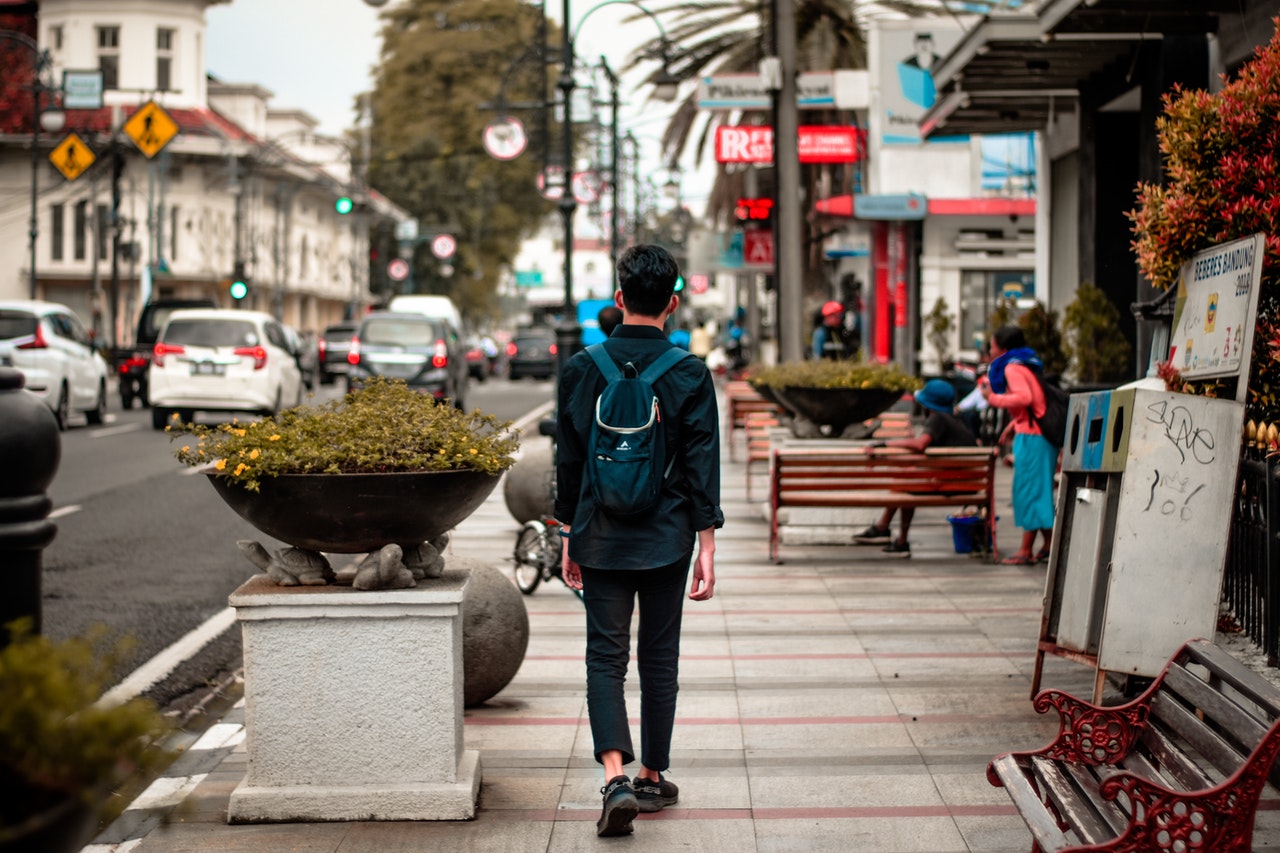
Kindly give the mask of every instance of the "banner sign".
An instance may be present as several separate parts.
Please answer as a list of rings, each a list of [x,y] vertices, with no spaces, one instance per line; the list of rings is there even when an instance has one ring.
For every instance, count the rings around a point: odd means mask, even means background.
[[[724,110],[743,109],[766,110],[771,107],[770,93],[759,74],[742,73],[738,74],[710,75],[699,78],[697,93],[698,107],[702,109]],[[835,108],[839,106],[836,101],[835,73],[831,71],[818,72],[805,72],[797,75],[797,107],[803,109]]]
[[[1258,234],[1207,249],[1195,255],[1182,266],[1168,358],[1186,380],[1240,375],[1240,391],[1246,387],[1254,332],[1266,236]]]
[[[800,163],[847,163],[860,161],[863,145],[864,131],[853,126],[799,126],[798,141]],[[715,160],[720,163],[767,163],[773,161],[773,128],[768,126],[718,126],[715,135]]]

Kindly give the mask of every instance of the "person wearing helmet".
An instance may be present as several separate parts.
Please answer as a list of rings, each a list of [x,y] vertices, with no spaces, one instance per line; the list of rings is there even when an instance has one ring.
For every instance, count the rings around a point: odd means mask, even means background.
[[[846,312],[843,305],[836,301],[827,301],[821,308],[821,323],[814,331],[812,342],[812,353],[814,358],[845,359],[855,359],[859,353],[857,343],[848,330],[845,321]]]
[[[915,401],[928,412],[922,432],[913,438],[874,443],[868,446],[868,454],[878,447],[899,447],[920,453],[930,447],[977,447],[977,441],[973,434],[954,413],[955,391],[951,384],[941,379],[931,379],[914,396]],[[910,557],[911,553],[908,537],[909,529],[914,516],[914,507],[903,507],[901,511],[900,534],[896,540],[891,538],[890,526],[897,508],[886,507],[879,521],[853,538],[856,544],[884,544],[883,553],[896,557]]]

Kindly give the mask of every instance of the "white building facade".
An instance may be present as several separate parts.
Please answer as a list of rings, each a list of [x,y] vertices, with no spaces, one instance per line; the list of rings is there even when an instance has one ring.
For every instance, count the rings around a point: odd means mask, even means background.
[[[101,71],[104,103],[100,109],[67,109],[64,131],[41,134],[35,175],[37,223],[35,292],[31,294],[28,223],[32,185],[31,133],[0,137],[0,299],[36,297],[69,304],[107,343],[129,343],[137,310],[150,298],[210,297],[220,305],[268,310],[297,329],[318,330],[373,303],[369,282],[369,227],[378,218],[400,221],[408,215],[357,181],[345,143],[315,134],[316,120],[303,112],[273,108],[269,91],[258,85],[215,82],[205,72],[205,10],[219,0],[41,0],[34,30],[53,63],[48,81],[58,84],[66,71]],[[179,131],[149,159],[121,128],[149,100],[161,107]],[[98,158],[94,165],[70,181],[49,161],[49,153],[73,130]],[[236,304],[229,293],[232,280],[241,277],[250,284],[248,297]],[[334,202],[347,196],[355,203],[351,213],[339,214]]]

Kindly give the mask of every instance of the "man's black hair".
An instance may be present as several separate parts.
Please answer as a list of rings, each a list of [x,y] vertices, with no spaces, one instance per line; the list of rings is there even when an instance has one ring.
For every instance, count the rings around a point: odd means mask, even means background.
[[[619,258],[617,265],[618,280],[624,303],[629,312],[646,317],[657,317],[665,310],[673,294],[679,274],[678,265],[670,253],[659,245],[641,244],[626,249]]]
[[[1003,350],[1007,351],[1027,346],[1023,330],[1017,325],[1006,325],[996,330],[992,336],[996,344]]]
[[[608,305],[600,310],[598,314],[597,319],[600,331],[607,337],[611,335],[613,331],[624,320],[622,310],[613,305]]]

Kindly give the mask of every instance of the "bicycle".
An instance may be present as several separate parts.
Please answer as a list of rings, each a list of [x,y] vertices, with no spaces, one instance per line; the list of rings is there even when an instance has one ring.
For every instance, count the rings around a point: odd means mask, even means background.
[[[563,582],[561,537],[559,533],[559,521],[548,518],[541,520],[536,519],[525,522],[519,531],[513,552],[514,578],[517,586],[524,595],[531,595],[542,582],[558,579]],[[554,436],[554,421],[549,419],[539,424],[539,434]],[[554,470],[548,480],[547,486],[554,500]],[[578,598],[582,598],[581,591],[570,588]]]

